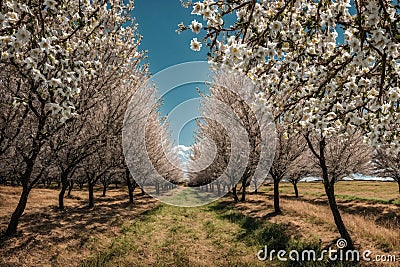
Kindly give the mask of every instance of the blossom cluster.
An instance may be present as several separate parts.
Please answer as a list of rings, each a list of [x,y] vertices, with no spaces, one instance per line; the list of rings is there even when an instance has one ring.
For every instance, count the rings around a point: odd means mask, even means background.
[[[210,62],[219,66],[231,68],[250,77],[261,89],[258,95],[261,105],[269,105],[276,111],[281,120],[286,121],[292,130],[305,129],[327,136],[361,128],[365,134],[365,140],[372,145],[388,144],[393,153],[400,150],[399,139],[400,112],[399,101],[400,96],[399,73],[400,69],[399,44],[400,37],[399,26],[400,13],[397,4],[391,1],[353,1],[348,0],[328,1],[269,0],[251,1],[204,0],[193,4],[193,13],[203,17],[207,24],[206,33],[203,40],[209,45],[211,54]],[[234,26],[224,25],[224,16],[235,13],[236,19]],[[194,50],[198,50],[202,47],[197,44]]]
[[[117,68],[121,74],[128,69],[132,61],[141,56],[141,53],[127,54],[141,42],[136,33],[136,27],[129,15],[133,7],[132,2],[125,3],[120,1],[57,1],[53,0],[37,1],[15,1],[4,1],[0,6],[0,66],[13,68],[13,72],[23,81],[24,87],[14,94],[14,104],[25,103],[32,100],[32,94],[43,104],[45,104],[47,110],[59,118],[63,122],[75,115],[75,100],[79,96],[84,82],[94,77],[99,70],[106,68],[112,70]],[[119,61],[117,66],[103,66],[105,59],[110,57],[117,57]]]

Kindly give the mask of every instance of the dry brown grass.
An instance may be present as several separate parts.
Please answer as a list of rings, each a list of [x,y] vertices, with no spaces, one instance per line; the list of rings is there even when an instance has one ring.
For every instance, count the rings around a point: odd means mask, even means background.
[[[366,249],[370,249],[373,247],[364,246],[370,242],[362,242],[367,240],[378,246],[379,250],[394,251],[400,251],[400,230],[396,227],[385,227],[375,224],[376,217],[371,215],[365,216],[343,212],[342,216],[345,224],[354,237],[357,243]],[[321,224],[327,227],[327,228],[335,230],[335,225],[329,208],[325,206],[320,206],[301,201],[283,200],[282,204],[289,213],[300,216],[302,219],[314,224]],[[321,233],[321,237],[325,234]]]
[[[287,224],[292,231],[292,236],[302,237],[307,239],[316,237],[322,241],[323,245],[328,245],[332,243],[339,237],[324,192],[323,185],[319,183],[299,183],[300,198],[296,199],[293,195],[293,188],[291,184],[281,183],[281,206],[283,210],[283,215],[271,216],[273,210],[272,203],[273,193],[270,185],[264,186],[261,190],[261,194],[254,194],[249,196],[247,203],[241,203],[237,205],[242,211],[255,217],[268,218],[273,222]],[[355,241],[356,245],[363,249],[370,249],[376,254],[394,253],[400,257],[400,208],[394,205],[377,203],[367,200],[349,200],[345,198],[338,198],[337,201],[344,221]],[[360,199],[364,197],[369,199],[374,198],[385,201],[398,197],[397,184],[393,183],[349,181],[342,181],[337,184],[336,193],[344,196],[349,195]]]
[[[399,198],[398,187],[396,182],[386,182],[364,181],[339,181],[335,186],[335,194],[340,195],[355,196],[361,198],[374,199],[378,200],[387,201]],[[307,197],[315,198],[317,196],[325,195],[324,188],[322,182],[299,182],[298,187],[300,196]],[[289,183],[281,183],[280,189],[283,194],[293,195],[293,186]]]
[[[66,211],[61,212],[57,210],[58,197],[58,191],[50,189],[33,189],[30,195],[26,209],[20,221],[18,237],[0,241],[0,266],[7,264],[11,266],[79,266],[81,261],[90,255],[97,246],[110,242],[113,238],[119,234],[121,225],[127,220],[137,218],[139,214],[156,206],[155,199],[137,196],[135,206],[129,206],[127,202],[127,193],[119,189],[109,190],[107,197],[100,197],[100,191],[95,193],[95,206],[92,210],[87,208],[87,193],[83,191],[73,191],[72,198],[65,198]],[[17,187],[8,187],[0,186],[0,229],[5,229],[14,208],[16,207],[21,189]]]

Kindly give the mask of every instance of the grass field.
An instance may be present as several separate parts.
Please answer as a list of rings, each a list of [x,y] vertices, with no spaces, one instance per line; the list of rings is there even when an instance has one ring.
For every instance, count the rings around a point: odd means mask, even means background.
[[[394,204],[400,206],[398,189],[397,188],[397,184],[392,182],[359,181],[339,181],[335,187],[336,195],[338,199],[361,200],[377,203],[390,204]],[[315,197],[325,196],[324,189],[322,183],[310,182],[300,182],[298,185],[300,195],[304,197],[308,196]],[[289,183],[282,183],[280,188],[282,193],[290,195],[293,191],[293,186]]]
[[[26,211],[21,220],[18,237],[0,241],[0,266],[270,266],[271,262],[260,262],[256,256],[257,252],[266,245],[270,248],[286,250],[312,248],[319,250],[334,243],[338,236],[326,199],[323,195],[323,186],[319,183],[299,183],[300,199],[294,198],[291,184],[281,183],[281,203],[283,214],[274,216],[272,204],[272,186],[268,185],[263,186],[258,194],[250,194],[246,203],[233,204],[229,195],[206,206],[191,208],[174,207],[162,204],[147,196],[142,196],[137,192],[135,205],[129,206],[127,202],[127,193],[122,189],[110,189],[105,197],[101,197],[100,187],[96,193],[96,203],[93,209],[87,209],[87,193],[83,191],[73,191],[72,197],[66,199],[67,210],[63,212],[57,211],[57,191],[50,189],[33,189]],[[362,250],[370,249],[374,255],[396,255],[400,260],[400,207],[395,205],[399,199],[396,183],[343,181],[337,184],[338,203],[345,222],[358,248]],[[18,200],[19,188],[1,186],[0,191],[0,229],[4,229]],[[394,263],[386,263],[381,266],[399,266]],[[283,265],[275,260],[271,265]],[[375,262],[369,266],[380,266]],[[293,266],[307,266],[300,263]],[[326,266],[325,262],[317,266]]]

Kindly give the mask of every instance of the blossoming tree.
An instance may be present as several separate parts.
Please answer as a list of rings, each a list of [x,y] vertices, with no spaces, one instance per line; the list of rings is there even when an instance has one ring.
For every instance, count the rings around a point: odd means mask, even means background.
[[[374,174],[385,178],[390,178],[397,182],[398,186],[398,191],[400,195],[400,154],[395,155],[387,153],[385,150],[381,148],[376,150],[373,158]]]
[[[210,49],[210,60],[220,66],[227,66],[247,75],[263,89],[267,103],[278,113],[277,117],[287,123],[289,130],[306,130],[318,134],[323,138],[361,128],[366,142],[373,145],[386,144],[391,153],[399,151],[398,131],[389,126],[399,122],[399,51],[399,6],[398,2],[376,0],[370,1],[355,0],[351,6],[350,0],[327,1],[269,0],[205,0],[194,3],[184,3],[186,7],[193,6],[192,14],[202,16],[205,21],[205,35],[202,40]],[[350,248],[353,244],[343,224],[339,226],[342,237],[347,240]],[[226,25],[225,20],[231,14],[236,14],[235,25]],[[326,191],[333,190],[332,186],[326,177],[324,181]],[[192,46],[198,50],[202,46],[192,39]],[[191,28],[181,24],[179,31]]]
[[[38,159],[45,153],[44,148],[47,143],[63,126],[77,115],[77,105],[83,84],[96,76],[96,72],[103,67],[110,71],[123,72],[127,70],[122,67],[112,65],[102,66],[103,57],[121,56],[126,62],[126,69],[137,55],[118,53],[125,40],[134,35],[135,29],[131,23],[130,12],[133,7],[132,1],[126,4],[120,1],[68,1],[41,0],[37,1],[1,1],[0,6],[0,67],[1,77],[8,72],[14,78],[11,85],[5,88],[7,97],[13,100],[13,105],[27,107],[25,118],[23,134],[19,134],[17,138],[19,145],[14,144],[15,160],[21,160],[22,171],[19,177],[23,188],[19,202],[12,216],[5,234],[11,235],[16,233],[18,221],[24,211],[30,190],[40,180]]]

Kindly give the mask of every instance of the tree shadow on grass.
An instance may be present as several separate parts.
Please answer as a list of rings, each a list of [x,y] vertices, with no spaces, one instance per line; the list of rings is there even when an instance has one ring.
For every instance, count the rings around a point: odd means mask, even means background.
[[[13,256],[26,253],[26,251],[35,250],[44,250],[49,249],[54,245],[63,245],[74,250],[81,248],[91,240],[98,234],[111,234],[115,231],[119,231],[120,227],[124,222],[137,219],[147,212],[150,212],[157,207],[157,201],[146,196],[135,195],[135,204],[131,205],[128,203],[126,193],[122,191],[113,197],[97,198],[93,208],[87,208],[87,200],[77,201],[80,205],[76,207],[68,207],[63,211],[58,210],[57,206],[51,205],[45,206],[28,212],[21,217],[17,236],[5,239],[5,238],[0,239],[0,257],[6,259]]]
[[[259,246],[262,247],[267,245],[276,249],[282,249],[286,248],[290,239],[285,232],[285,227],[281,225],[269,222],[269,219],[276,215],[275,213],[269,213],[261,218],[257,218],[244,214],[230,202],[224,201],[208,206],[209,210],[215,212],[219,218],[230,222],[239,226],[241,230],[237,237],[238,239],[243,241],[249,245]]]
[[[400,209],[386,204],[374,203],[370,201],[353,200],[337,198],[337,204],[340,210],[348,214],[366,216],[371,216],[375,218],[375,223],[383,227],[396,228],[396,229],[400,227]],[[280,198],[293,201],[300,201],[320,206],[324,206],[329,207],[328,201],[326,197],[318,197],[312,198],[301,196],[297,197],[289,195],[281,194]],[[272,203],[273,199],[273,194],[263,192],[258,194],[263,196]]]
[[[314,250],[319,256],[322,249],[321,244],[319,240],[308,240],[292,239],[289,234],[290,230],[288,228],[289,226],[270,222],[269,219],[278,214],[274,213],[270,213],[260,218],[254,218],[253,216],[245,215],[229,202],[222,201],[208,207],[209,210],[215,212],[219,218],[239,226],[240,230],[235,238],[249,246],[254,246],[260,249],[264,249],[266,246],[268,251],[275,250],[273,266],[278,266],[349,266],[357,266],[356,262],[328,262],[326,258],[323,261],[317,262],[305,259],[293,260],[295,261],[290,260],[282,262],[276,259],[276,254],[278,250],[284,250],[288,252],[292,250],[300,251],[300,253],[305,250]],[[269,259],[269,254],[267,258]]]

